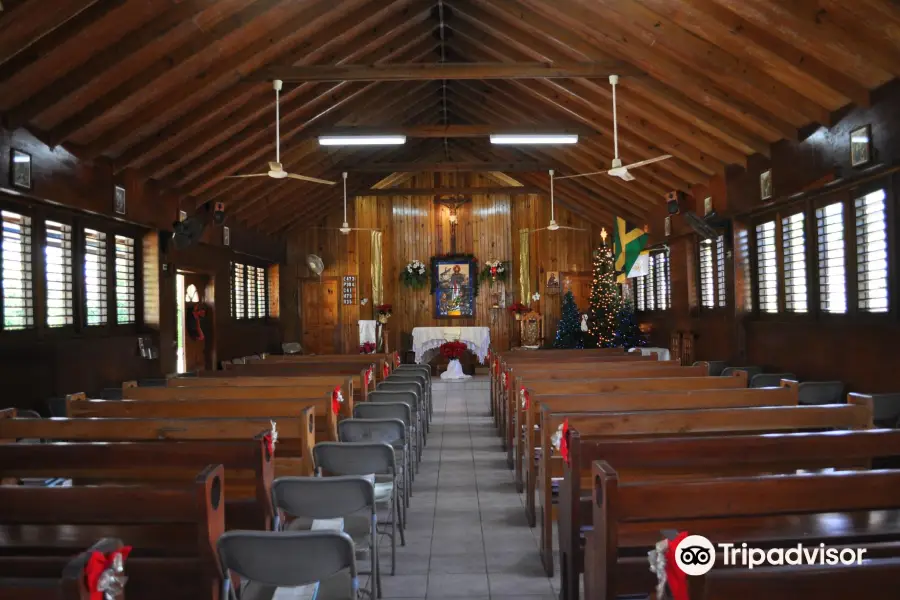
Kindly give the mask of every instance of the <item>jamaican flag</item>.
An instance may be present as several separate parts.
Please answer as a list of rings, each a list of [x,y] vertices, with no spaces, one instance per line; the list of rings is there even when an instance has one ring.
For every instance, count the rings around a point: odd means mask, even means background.
[[[633,226],[620,217],[616,217],[616,225],[614,233],[614,245],[615,267],[617,275],[617,282],[624,283],[626,279],[646,274],[647,268],[647,260],[640,258],[647,243],[647,234],[643,229]]]

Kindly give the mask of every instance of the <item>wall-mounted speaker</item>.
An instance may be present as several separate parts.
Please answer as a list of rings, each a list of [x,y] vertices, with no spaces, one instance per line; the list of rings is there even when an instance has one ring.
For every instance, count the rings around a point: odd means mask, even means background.
[[[684,196],[683,192],[674,190],[666,194],[665,198],[666,198],[668,214],[672,215],[680,213],[681,206]]]

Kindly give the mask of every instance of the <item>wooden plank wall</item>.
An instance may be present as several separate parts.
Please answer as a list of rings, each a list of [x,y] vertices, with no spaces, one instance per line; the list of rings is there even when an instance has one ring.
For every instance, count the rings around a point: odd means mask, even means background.
[[[481,286],[474,319],[435,319],[431,290],[413,291],[399,283],[399,272],[412,258],[428,263],[433,255],[450,253],[449,209],[434,204],[431,196],[370,196],[356,198],[349,209],[348,218],[352,227],[381,229],[383,233],[383,272],[384,302],[393,304],[394,315],[389,324],[392,345],[402,348],[409,344],[407,336],[415,326],[489,326],[495,348],[507,348],[516,341],[515,320],[506,310],[491,310],[492,291],[489,285]],[[486,194],[472,196],[472,201],[458,210],[457,253],[473,253],[481,265],[491,259],[512,261],[512,278],[505,284],[499,284],[495,291],[507,294],[507,304],[520,300],[518,280],[519,230],[546,227],[549,222],[549,198],[540,195]],[[301,279],[311,276],[304,262],[307,253],[319,254],[325,263],[324,277],[358,276],[358,301],[369,297],[368,305],[341,306],[341,343],[344,352],[356,352],[358,345],[357,319],[373,319],[371,295],[371,240],[369,232],[353,232],[346,236],[336,230],[342,219],[340,204],[336,202],[334,212],[309,228],[295,231],[288,239],[288,271]],[[564,208],[556,206],[556,219],[561,224],[586,228],[584,232],[563,230],[533,234],[530,249],[531,289],[543,295],[536,307],[546,318],[547,341],[553,340],[560,309],[561,296],[544,296],[544,271],[590,271],[593,239],[599,240],[599,230]],[[415,175],[401,185],[413,188],[498,186],[488,175],[465,173],[428,173]],[[299,321],[285,333],[285,339],[303,339]]]

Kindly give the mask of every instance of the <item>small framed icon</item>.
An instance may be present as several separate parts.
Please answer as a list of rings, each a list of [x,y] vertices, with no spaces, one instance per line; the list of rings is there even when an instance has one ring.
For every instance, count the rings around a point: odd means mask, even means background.
[[[179,210],[178,215],[178,221],[180,222],[184,222],[187,218],[187,212],[185,211]]]
[[[761,200],[768,200],[773,197],[772,176],[772,172],[770,168],[760,174],[760,182]]]
[[[119,186],[115,186],[114,191],[114,209],[115,213],[120,214],[126,214],[126,191],[123,187]]]
[[[30,154],[16,149],[11,149],[10,182],[13,187],[29,190],[32,190],[32,158]]]
[[[226,246],[230,246],[230,229],[228,226],[224,226],[223,229],[223,245]]]
[[[871,161],[871,144],[872,138],[870,125],[865,125],[850,132],[851,163],[853,167],[860,166],[867,164]]]
[[[671,236],[671,215],[665,218],[664,228],[665,232],[665,236],[667,237]]]
[[[704,216],[710,215],[713,211],[713,201],[711,196],[704,198]]]

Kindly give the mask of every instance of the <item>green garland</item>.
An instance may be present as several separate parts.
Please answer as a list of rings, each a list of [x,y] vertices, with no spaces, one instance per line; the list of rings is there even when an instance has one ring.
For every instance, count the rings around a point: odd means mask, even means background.
[[[499,261],[504,271],[496,273],[496,277],[492,277],[490,269],[490,265],[486,262],[484,267],[479,274],[479,278],[480,282],[496,280],[502,282],[506,282],[510,279],[511,265],[509,261]]]
[[[431,294],[435,295],[437,286],[437,277],[434,276],[437,262],[443,260],[454,260],[460,262],[470,262],[471,266],[470,278],[473,288],[473,298],[477,298],[479,291],[478,262],[474,255],[470,254],[447,254],[443,255],[436,255],[431,257]]]

